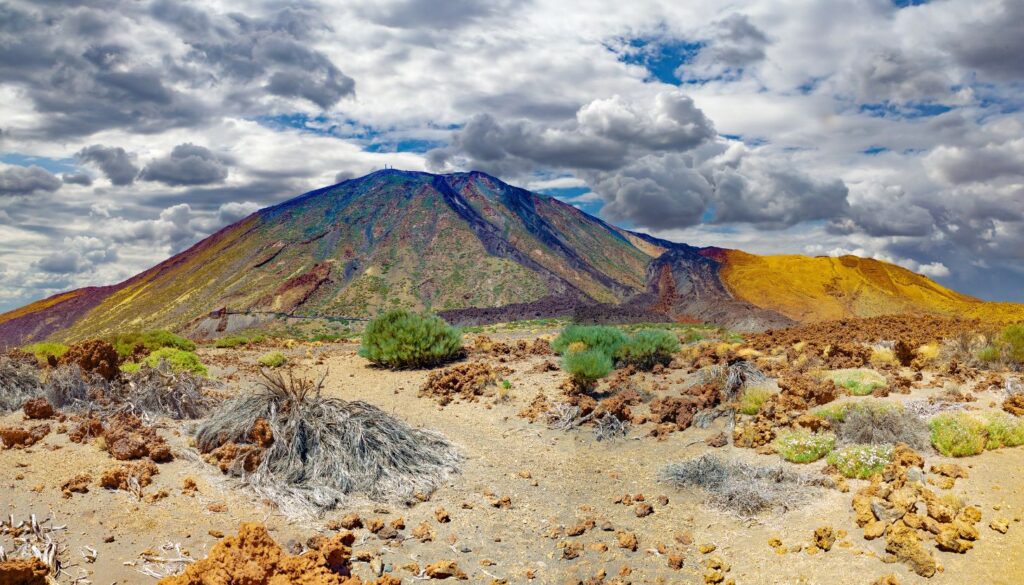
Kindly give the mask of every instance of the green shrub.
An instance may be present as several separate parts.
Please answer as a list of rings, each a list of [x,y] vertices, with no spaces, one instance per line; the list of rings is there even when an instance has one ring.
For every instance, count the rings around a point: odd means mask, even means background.
[[[23,351],[33,354],[41,364],[45,364],[50,356],[55,358],[59,358],[65,354],[70,347],[62,343],[46,342],[41,342],[22,347]]]
[[[994,363],[999,361],[1001,357],[999,349],[991,345],[989,345],[984,347],[977,352],[977,359],[982,362],[988,364]]]
[[[573,344],[582,344],[581,350],[595,350],[603,352],[610,359],[616,355],[620,347],[628,341],[627,335],[618,328],[607,326],[592,326],[570,325],[552,342],[552,348],[558,355],[566,355]]]
[[[985,448],[991,450],[1006,447],[1014,447],[1024,444],[1024,422],[1004,412],[993,412],[985,415],[983,423],[986,434],[986,441]]]
[[[575,383],[582,388],[589,388],[598,380],[608,375],[613,370],[613,364],[610,357],[602,351],[595,349],[567,353],[562,357],[562,367],[572,378]]]
[[[819,460],[835,448],[835,436],[830,433],[815,434],[804,430],[796,430],[779,435],[774,444],[776,450],[785,460],[796,463],[809,463]]]
[[[874,370],[863,368],[852,368],[850,369],[844,369],[827,372],[826,376],[834,381],[836,385],[845,388],[854,396],[865,396],[871,394],[876,388],[880,388],[886,386],[886,381],[884,377]]]
[[[743,414],[748,415],[756,415],[760,410],[762,405],[773,393],[771,389],[761,386],[752,386],[746,388],[740,397],[738,411]]]
[[[1009,361],[1019,364],[1024,363],[1024,324],[1018,324],[1006,327],[999,335],[999,342],[1003,346],[1006,357]]]
[[[287,363],[288,359],[284,354],[278,351],[270,352],[265,354],[258,359],[258,363],[263,366],[275,368],[280,367]]]
[[[214,347],[219,348],[233,348],[262,342],[267,338],[262,334],[252,333],[246,334],[239,334],[222,337],[214,341]]]
[[[657,364],[667,365],[671,361],[674,354],[680,350],[680,345],[677,336],[669,331],[662,329],[645,329],[637,332],[618,348],[616,356],[623,365],[633,365],[642,370],[650,370]]]
[[[833,403],[815,408],[809,412],[813,416],[829,420],[833,422],[842,422],[845,418],[850,403],[846,402],[833,402]]]
[[[196,353],[175,348],[166,347],[156,350],[146,357],[143,363],[150,367],[156,367],[161,360],[165,361],[171,368],[174,372],[187,371],[203,376],[208,375],[208,370],[202,363]]]
[[[850,478],[866,479],[877,473],[881,472],[891,459],[894,448],[890,445],[850,445],[829,453],[826,460],[828,464],[836,467],[843,476]]]
[[[141,370],[142,364],[133,362],[126,362],[121,365],[120,369],[122,373],[130,374],[139,372]]]
[[[442,319],[433,315],[409,313],[403,310],[392,310],[372,320],[364,331],[359,354],[373,363],[391,368],[427,367],[442,364],[459,356],[462,352],[462,343],[461,332],[450,326]]]
[[[951,413],[947,412],[939,415],[932,419],[929,424],[932,445],[941,453],[946,456],[959,457],[976,455],[984,451],[987,440],[984,421],[966,413]]]
[[[166,330],[152,330],[152,331],[128,333],[115,336],[112,343],[119,355],[128,356],[132,354],[136,346],[143,346],[150,352],[167,347],[179,349],[185,351],[194,351],[196,347],[195,343],[186,338]]]

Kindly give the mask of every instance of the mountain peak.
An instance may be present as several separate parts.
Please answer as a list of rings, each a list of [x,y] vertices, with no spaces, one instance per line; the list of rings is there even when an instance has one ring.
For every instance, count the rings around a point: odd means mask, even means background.
[[[735,328],[754,329],[816,319],[904,312],[924,312],[1005,320],[1024,319],[1024,305],[983,303],[943,288],[924,277],[881,262],[857,262],[846,258],[762,257],[727,249],[694,247],[620,229],[556,199],[518,188],[480,170],[443,174],[389,168],[308,193],[259,212],[221,230],[187,250],[122,283],[64,293],[0,316],[0,345],[19,345],[46,338],[72,340],[130,330],[168,328],[202,337],[251,326],[283,315],[361,319],[395,306],[437,312],[458,324],[567,316],[593,321],[697,320]]]

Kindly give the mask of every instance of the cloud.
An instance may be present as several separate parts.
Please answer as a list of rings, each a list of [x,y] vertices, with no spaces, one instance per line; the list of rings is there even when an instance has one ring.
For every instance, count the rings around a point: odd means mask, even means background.
[[[1024,51],[1024,5],[1018,0],[1001,0],[997,9],[984,11],[985,17],[979,22],[965,23],[959,27],[952,44],[952,52],[961,64],[976,71],[989,78],[997,80],[1024,80],[1024,60],[1020,59]]]
[[[680,80],[700,81],[726,77],[738,77],[747,69],[764,61],[767,47],[772,43],[766,33],[752,23],[747,15],[740,13],[733,13],[711,24],[709,37],[704,41],[704,46],[692,63],[686,63],[677,68],[676,75]]]
[[[37,269],[48,274],[77,274],[93,270],[99,265],[118,261],[118,255],[112,243],[93,236],[64,237],[62,249],[44,256],[32,265]]]
[[[133,161],[134,155],[130,154],[120,147],[111,147],[95,144],[82,149],[76,154],[76,158],[82,163],[93,164],[103,172],[113,185],[120,186],[131,185],[140,171]]]
[[[1024,177],[1024,138],[998,143],[989,143],[979,147],[967,147],[940,145],[927,155],[925,163],[933,173],[943,180],[955,184],[985,182],[1007,177],[1016,178]]]
[[[10,167],[0,170],[0,196],[7,196],[30,195],[40,193],[51,193],[60,188],[62,184],[61,180],[51,173],[38,166],[30,166],[28,167]]]
[[[62,182],[66,184],[74,184],[88,187],[92,185],[93,181],[91,176],[86,173],[77,173],[73,174],[65,173],[61,175]]]
[[[207,148],[189,143],[185,143],[174,147],[169,156],[152,160],[143,170],[139,176],[140,180],[160,182],[170,186],[191,185],[202,185],[223,182],[229,173],[224,161],[213,153]]]

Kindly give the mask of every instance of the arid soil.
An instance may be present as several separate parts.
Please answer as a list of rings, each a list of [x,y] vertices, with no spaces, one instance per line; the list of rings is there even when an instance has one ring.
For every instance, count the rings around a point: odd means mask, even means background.
[[[643,398],[630,406],[635,422],[626,437],[597,441],[591,425],[564,432],[521,416],[542,393],[553,402],[562,395],[565,375],[535,339],[553,332],[497,333],[483,351],[471,352],[463,363],[485,362],[489,368],[464,367],[465,380],[436,370],[390,371],[372,367],[356,354],[357,344],[300,345],[283,350],[297,370],[311,377],[326,373],[325,393],[347,399],[368,401],[412,425],[439,430],[466,456],[462,471],[427,500],[410,506],[356,499],[318,519],[288,519],[195,455],[189,444],[189,423],[157,420],[156,431],[171,449],[174,459],[157,465],[148,485],[122,481],[119,489],[103,488],[100,480],[121,464],[94,441],[71,442],[73,424],[52,419],[28,420],[21,411],[0,417],[0,427],[51,426],[32,446],[0,450],[0,485],[4,486],[4,516],[52,518],[54,525],[68,525],[61,535],[69,562],[64,582],[81,575],[96,583],[155,583],[172,558],[204,559],[224,537],[237,535],[243,522],[259,522],[282,548],[278,555],[328,550],[331,538],[342,543],[353,574],[371,583],[382,573],[410,584],[420,579],[464,578],[473,583],[689,583],[792,584],[870,583],[891,574],[901,583],[1010,585],[1024,582],[1024,448],[1006,448],[956,460],[924,449],[924,467],[956,462],[968,472],[950,491],[981,513],[973,548],[965,553],[943,552],[926,543],[938,565],[934,577],[920,577],[907,562],[884,563],[886,539],[865,540],[851,500],[869,481],[848,479],[846,491],[822,488],[817,497],[792,502],[792,509],[744,519],[708,506],[701,490],[676,488],[659,479],[664,466],[711,451],[727,459],[777,466],[781,458],[713,440],[731,431],[722,417],[708,427],[658,432],[662,425],[648,405],[696,382],[691,368],[660,368],[654,373],[615,374],[598,385],[598,396],[611,385],[631,388]],[[226,392],[235,393],[255,383],[260,349],[200,350],[214,377],[228,380]],[[904,394],[893,393],[886,400],[907,401],[938,395],[947,377],[927,373]],[[997,385],[974,390],[973,409],[999,409],[1004,395]],[[800,471],[820,475],[823,460],[807,465],[784,464]],[[996,519],[1008,520],[1007,532],[989,528]]]

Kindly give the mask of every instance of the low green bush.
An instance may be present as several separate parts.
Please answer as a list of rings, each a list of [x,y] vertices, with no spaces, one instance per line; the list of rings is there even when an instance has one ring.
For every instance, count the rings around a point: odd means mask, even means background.
[[[826,377],[833,380],[836,385],[846,389],[854,396],[863,396],[870,395],[875,389],[883,387],[887,384],[883,376],[874,370],[865,368],[852,368],[832,371],[826,373]]]
[[[150,367],[156,367],[160,361],[165,361],[171,368],[174,372],[187,371],[203,376],[208,376],[208,370],[196,353],[175,348],[166,347],[156,350],[146,357],[143,363]]]
[[[984,415],[984,427],[986,434],[986,441],[985,448],[991,450],[1006,447],[1015,447],[1024,444],[1024,422],[1004,412],[993,412]]]
[[[867,479],[873,475],[882,471],[891,459],[894,448],[890,445],[849,445],[829,453],[826,459],[827,463],[837,468],[842,475],[849,478]]]
[[[166,330],[151,330],[151,331],[127,333],[115,336],[111,342],[120,356],[128,356],[132,354],[136,346],[143,346],[150,352],[167,347],[179,349],[185,351],[194,351],[196,347],[195,343],[186,338]]]
[[[280,367],[287,363],[288,359],[284,354],[278,351],[274,351],[265,354],[258,359],[258,363],[263,366],[275,368]]]
[[[632,365],[641,370],[651,370],[656,364],[667,365],[672,359],[673,355],[679,351],[681,347],[677,336],[672,332],[662,329],[644,329],[637,332],[619,347],[616,356],[623,365]]]
[[[932,419],[929,424],[931,444],[944,456],[961,457],[979,454],[985,450],[987,439],[984,421],[967,413],[955,413],[950,412],[940,414]]]
[[[121,364],[120,369],[122,373],[129,374],[136,373],[141,370],[142,364],[134,362],[128,362]]]
[[[570,325],[562,331],[560,335],[552,342],[552,349],[559,355],[570,353],[570,345],[575,352],[586,350],[595,350],[603,352],[610,359],[615,357],[620,347],[628,341],[628,336],[618,328],[607,326],[592,326]]]
[[[62,343],[48,342],[41,342],[22,347],[23,351],[33,354],[41,364],[45,364],[50,356],[55,358],[59,358],[65,354],[70,347]]]
[[[762,386],[752,386],[744,389],[740,397],[739,402],[738,410],[741,414],[750,415],[754,415],[759,412],[763,404],[773,393],[772,389]]]
[[[1018,364],[1024,364],[1024,324],[1017,324],[1006,327],[999,335],[999,342],[1002,346],[1006,357],[1008,361]]]
[[[566,353],[562,359],[562,365],[564,370],[569,373],[575,383],[581,388],[591,388],[596,381],[608,375],[613,369],[611,358],[602,351],[595,349]]]
[[[788,461],[796,463],[809,463],[819,460],[834,449],[836,440],[835,436],[830,433],[815,434],[804,430],[795,430],[779,435],[775,441],[774,446],[777,452]]]
[[[976,356],[979,361],[983,363],[989,364],[997,362],[1001,359],[1001,355],[999,349],[992,345],[988,345],[978,350]]]
[[[462,337],[460,331],[452,327],[441,318],[433,315],[412,313],[402,310],[392,310],[370,321],[363,333],[359,355],[376,364],[393,369],[436,366],[459,357],[462,353]]]

